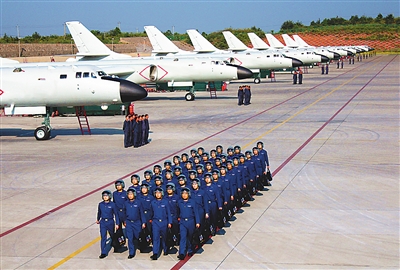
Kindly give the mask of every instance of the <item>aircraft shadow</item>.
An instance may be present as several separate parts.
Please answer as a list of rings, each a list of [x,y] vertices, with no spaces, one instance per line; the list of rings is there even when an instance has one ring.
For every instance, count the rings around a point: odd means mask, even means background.
[[[0,137],[7,137],[5,136],[14,137],[33,137],[34,135],[34,129],[6,128],[0,130]],[[51,132],[51,138],[54,138],[58,136],[67,136],[78,135],[82,136],[82,134],[79,128],[77,129],[53,129]],[[94,128],[92,129],[91,130],[91,135],[123,135],[123,131],[119,129],[104,128]],[[89,135],[86,131],[84,135]]]

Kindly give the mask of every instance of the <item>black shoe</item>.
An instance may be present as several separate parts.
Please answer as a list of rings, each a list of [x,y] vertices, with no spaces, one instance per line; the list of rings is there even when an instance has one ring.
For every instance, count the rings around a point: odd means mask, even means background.
[[[135,257],[135,255],[130,255],[129,254],[128,259],[131,259]]]
[[[149,257],[153,260],[157,260],[158,258],[158,254],[153,254],[153,255]]]
[[[184,260],[185,256],[184,254],[180,254],[176,257],[180,260]]]
[[[107,255],[106,254],[102,254],[98,257],[101,259],[105,258]]]
[[[192,252],[191,252],[187,254],[189,255],[187,256],[191,257],[195,254]]]
[[[166,256],[169,254],[168,250],[167,250],[163,252],[163,255]]]

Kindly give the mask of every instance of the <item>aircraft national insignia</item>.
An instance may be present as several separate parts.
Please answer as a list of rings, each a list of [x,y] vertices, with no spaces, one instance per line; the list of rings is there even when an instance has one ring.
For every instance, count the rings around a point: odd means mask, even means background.
[[[4,92],[4,91],[0,89],[0,94],[1,96]]]

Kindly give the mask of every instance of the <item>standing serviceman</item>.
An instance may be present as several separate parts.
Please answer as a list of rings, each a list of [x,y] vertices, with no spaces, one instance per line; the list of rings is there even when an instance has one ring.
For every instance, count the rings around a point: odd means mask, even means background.
[[[139,241],[138,241],[141,230],[145,228],[146,224],[146,217],[145,219],[142,203],[139,199],[136,199],[136,192],[135,188],[129,188],[127,191],[127,196],[128,200],[124,202],[124,209],[126,217],[125,225],[125,229],[128,240],[129,255],[127,259],[132,259],[136,253],[136,249],[139,245]]]
[[[303,76],[303,71],[299,66],[298,71],[298,76],[299,84],[302,84]]]
[[[157,260],[160,253],[160,244],[162,248],[164,256],[168,254],[168,251],[166,243],[167,233],[168,228],[172,228],[172,220],[169,202],[165,199],[163,199],[164,193],[163,189],[161,187],[157,187],[154,191],[154,195],[155,199],[151,203],[152,210],[153,214],[152,218],[153,246],[153,254],[150,258],[153,260]]]
[[[321,68],[321,74],[323,75],[325,72],[325,65],[321,63],[320,62]]]
[[[178,201],[179,214],[180,224],[180,234],[179,255],[177,256],[180,260],[184,260],[187,254],[192,257],[194,251],[192,243],[192,239],[195,228],[200,228],[200,220],[198,211],[196,206],[196,202],[190,198],[190,189],[186,188],[182,188],[181,193],[181,200]]]
[[[326,74],[330,73],[329,72],[329,64],[327,62],[326,66],[325,70],[326,68]]]
[[[179,235],[178,208],[178,201],[180,200],[180,196],[178,196],[175,192],[175,184],[173,183],[168,183],[166,186],[166,191],[167,195],[165,197],[169,204],[172,222],[172,232],[175,237],[174,242],[173,240],[174,244],[176,242]],[[168,255],[169,251],[173,246],[173,244],[169,246],[168,247],[168,242],[167,245],[167,253]]]
[[[297,84],[297,70],[294,70],[293,73],[293,84]]]
[[[131,146],[132,146],[132,133],[131,124],[130,115],[127,115],[125,119],[123,124],[124,140],[124,147],[127,148]]]
[[[144,118],[145,126],[145,136],[144,140],[145,144],[149,143],[148,136],[149,138],[149,133],[150,129],[149,124],[149,115],[147,114],[146,113]]]
[[[110,190],[106,190],[102,192],[102,197],[103,201],[99,203],[98,208],[96,223],[100,224],[101,246],[101,255],[98,257],[101,259],[105,258],[109,254],[106,246],[107,238],[107,231],[109,234],[112,240],[113,239],[114,233],[114,229],[118,229],[120,224],[119,218],[118,216],[118,212],[115,205],[111,200],[112,198],[112,194]],[[115,217],[115,223],[113,222]]]
[[[268,185],[268,182],[266,178],[266,174],[270,167],[269,164],[269,160],[267,151],[264,148],[264,144],[262,141],[258,141],[260,142],[257,142],[258,153],[260,156],[262,163],[263,168],[263,172],[264,186]]]
[[[243,105],[243,100],[244,96],[243,87],[241,86],[239,86],[238,93],[238,104],[239,106]]]
[[[244,105],[248,105],[250,104],[251,94],[250,87],[249,85],[245,85],[244,88]]]
[[[120,179],[115,182],[115,186],[116,190],[113,193],[113,202],[115,203],[118,213],[119,219],[121,224],[114,235],[114,239],[112,239],[112,240],[114,244],[114,248],[115,252],[119,253],[123,251],[123,248],[125,243],[125,239],[122,228],[122,223],[123,225],[126,219],[124,209],[123,211],[125,201],[127,200],[127,195],[125,189],[124,191],[125,185],[124,181]]]

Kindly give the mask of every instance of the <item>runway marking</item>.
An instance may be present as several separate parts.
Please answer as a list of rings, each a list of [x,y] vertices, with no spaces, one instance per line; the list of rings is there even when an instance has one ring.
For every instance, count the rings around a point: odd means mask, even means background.
[[[57,268],[66,262],[80,253],[96,243],[101,240],[101,237],[99,236],[79,249],[75,251],[69,255],[52,266],[47,269],[49,270],[53,270]]]
[[[272,171],[272,176],[274,176],[310,142],[328,123],[332,121],[335,116],[355,98],[358,94],[360,92],[386,67],[391,61],[365,85],[340,109],[302,145],[273,172]],[[219,134],[240,124],[249,120],[270,110],[315,88],[331,80],[330,79],[305,91],[271,107],[244,120],[241,121],[223,130],[213,134],[207,137],[196,143],[194,143],[176,152],[172,155],[182,152],[182,151]],[[273,128],[265,133],[264,135],[258,137],[254,140],[247,144],[247,146],[253,143],[254,141],[259,140],[259,138],[271,132],[312,106],[323,99],[324,99],[336,91],[344,85],[350,82],[363,74],[379,63],[376,63],[367,69],[367,70],[360,73],[334,89],[309,105]],[[187,256],[182,260],[179,261],[170,269],[175,270],[180,269],[191,257]],[[69,255],[67,260],[64,259],[57,263],[57,267],[61,265],[73,257],[74,256]],[[355,69],[353,69],[334,77],[336,78]],[[148,167],[161,161],[165,159],[165,158],[151,164],[145,167]],[[87,248],[82,247],[77,254],[78,254]],[[266,208],[265,212],[269,208]],[[71,254],[75,254],[76,255],[75,252]]]

